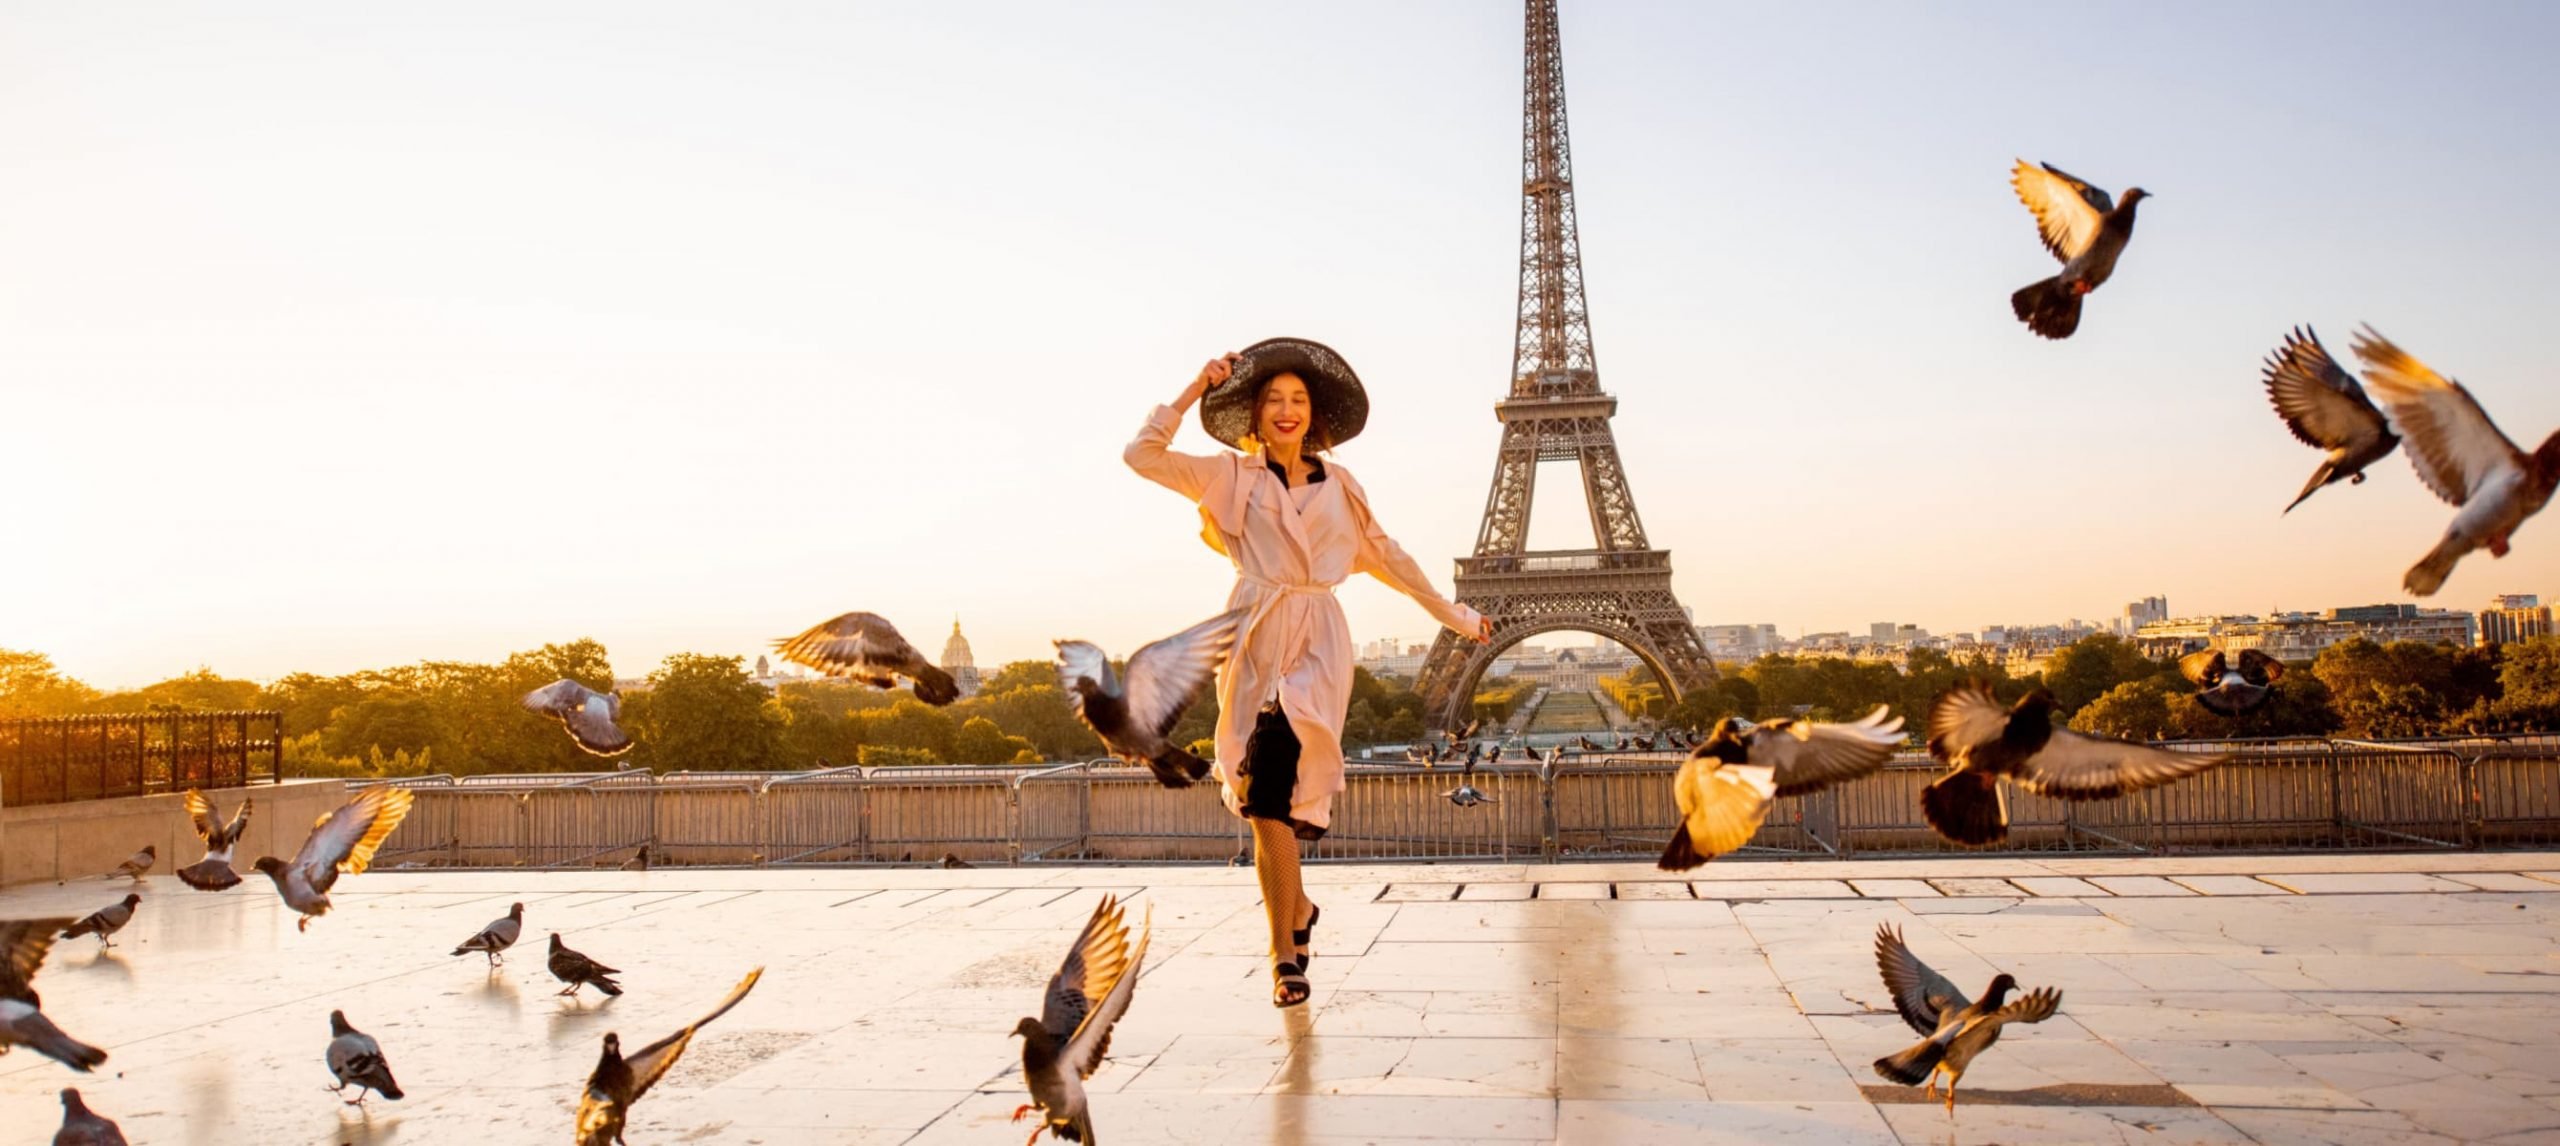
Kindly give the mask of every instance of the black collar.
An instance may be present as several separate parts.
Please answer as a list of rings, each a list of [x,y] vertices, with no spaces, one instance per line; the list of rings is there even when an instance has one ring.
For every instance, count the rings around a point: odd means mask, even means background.
[[[1312,485],[1326,480],[1326,472],[1321,458],[1309,453],[1305,458],[1310,470],[1307,479],[1307,484]],[[1265,460],[1266,467],[1274,476],[1279,478],[1284,488],[1289,486],[1287,470],[1281,462],[1266,455]]]

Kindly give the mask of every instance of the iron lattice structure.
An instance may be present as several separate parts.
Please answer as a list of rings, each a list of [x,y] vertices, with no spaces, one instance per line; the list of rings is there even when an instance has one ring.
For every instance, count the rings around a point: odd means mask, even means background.
[[[1527,0],[1520,274],[1514,364],[1509,392],[1495,407],[1504,431],[1475,553],[1459,561],[1455,596],[1493,621],[1493,639],[1484,646],[1443,630],[1423,666],[1419,687],[1444,728],[1466,723],[1477,683],[1499,652],[1534,635],[1557,630],[1588,631],[1625,645],[1650,667],[1672,696],[1714,680],[1715,669],[1672,590],[1669,552],[1649,546],[1611,430],[1617,400],[1600,388],[1579,252],[1560,44],[1555,0]],[[1527,537],[1539,463],[1568,460],[1579,462],[1595,544],[1587,550],[1530,551]]]

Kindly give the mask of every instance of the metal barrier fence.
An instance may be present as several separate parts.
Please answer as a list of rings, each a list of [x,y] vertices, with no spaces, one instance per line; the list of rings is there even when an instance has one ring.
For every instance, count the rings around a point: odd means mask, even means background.
[[[614,773],[389,780],[417,793],[412,813],[381,851],[382,864],[477,867],[578,867],[626,863],[644,847],[652,864],[746,866],[930,863],[1229,862],[1249,853],[1249,834],[1209,786],[1168,792],[1144,769],[1103,761],[1034,767],[838,768],[796,773]],[[1745,852],[1760,858],[1898,856],[1956,852],[2161,854],[2230,851],[2517,848],[2560,845],[2560,736],[2381,742],[2310,740],[2173,744],[2173,750],[2228,752],[2228,762],[2176,784],[2116,800],[2078,804],[2010,791],[2011,837],[1996,849],[1966,849],[1943,840],[1920,817],[1918,791],[1941,772],[1922,754],[1905,754],[1873,778],[1779,803]],[[1671,784],[1680,754],[1581,756],[1477,768],[1475,784],[1496,802],[1461,809],[1443,797],[1457,782],[1456,768],[1353,763],[1329,833],[1306,850],[1311,861],[1636,859],[1657,855],[1676,816]]]
[[[281,770],[281,712],[272,711],[222,711],[98,715],[0,720],[0,806],[16,807],[202,789],[243,787],[258,781],[276,782]]]

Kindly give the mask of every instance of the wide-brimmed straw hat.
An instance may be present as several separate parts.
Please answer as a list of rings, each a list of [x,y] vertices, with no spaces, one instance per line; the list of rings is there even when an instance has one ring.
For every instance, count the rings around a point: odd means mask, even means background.
[[[1265,340],[1243,349],[1232,367],[1230,381],[1207,393],[1200,407],[1200,424],[1212,437],[1238,449],[1254,429],[1257,396],[1263,381],[1282,373],[1294,373],[1306,384],[1323,446],[1338,446],[1362,432],[1368,413],[1368,402],[1363,385],[1344,359],[1331,348],[1311,340],[1284,337]]]

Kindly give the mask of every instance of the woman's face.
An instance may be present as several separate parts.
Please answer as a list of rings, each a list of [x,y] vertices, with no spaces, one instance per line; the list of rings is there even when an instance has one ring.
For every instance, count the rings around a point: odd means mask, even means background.
[[[1298,448],[1302,447],[1313,419],[1311,399],[1304,381],[1293,373],[1284,372],[1273,377],[1264,387],[1255,422],[1255,436],[1268,447]]]

